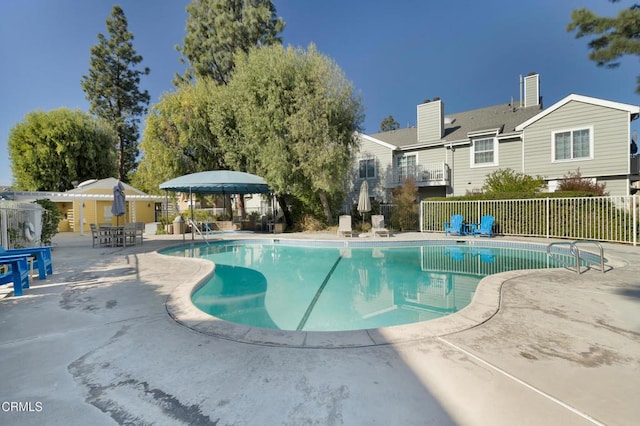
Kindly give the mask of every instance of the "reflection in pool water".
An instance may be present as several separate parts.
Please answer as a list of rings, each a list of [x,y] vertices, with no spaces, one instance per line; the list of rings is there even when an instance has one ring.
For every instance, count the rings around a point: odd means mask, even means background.
[[[165,254],[206,258],[215,262],[216,268],[213,278],[194,293],[192,299],[198,308],[212,315],[231,322],[272,329],[333,331],[375,328],[424,321],[440,317],[457,311],[470,303],[479,280],[487,275],[509,270],[553,267],[545,252],[520,249],[458,245],[438,245],[355,247],[321,247],[291,246],[284,244],[237,242],[192,246],[165,251]]]

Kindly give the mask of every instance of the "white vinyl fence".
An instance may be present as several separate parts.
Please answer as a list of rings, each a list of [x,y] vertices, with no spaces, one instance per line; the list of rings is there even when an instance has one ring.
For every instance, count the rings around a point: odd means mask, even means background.
[[[453,214],[462,214],[466,223],[479,223],[482,216],[491,215],[495,217],[494,233],[501,235],[546,237],[551,238],[584,239],[632,244],[637,246],[639,231],[640,198],[636,195],[631,196],[563,198],[547,198],[504,200],[444,201],[433,201],[423,200],[420,205],[420,228],[422,232],[444,232],[443,223],[448,221]]]
[[[4,200],[0,202],[0,244],[6,249],[39,246],[42,229],[42,219],[44,208],[38,204],[30,203],[21,203]]]

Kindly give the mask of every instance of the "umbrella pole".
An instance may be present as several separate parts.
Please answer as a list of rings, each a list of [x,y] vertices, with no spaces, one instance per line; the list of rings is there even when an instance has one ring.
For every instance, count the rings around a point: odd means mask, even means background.
[[[194,221],[193,200],[193,195],[191,187],[190,188],[190,216],[191,224],[190,222],[191,227],[193,227]],[[194,239],[194,232],[193,228],[191,234],[192,238],[192,242]]]

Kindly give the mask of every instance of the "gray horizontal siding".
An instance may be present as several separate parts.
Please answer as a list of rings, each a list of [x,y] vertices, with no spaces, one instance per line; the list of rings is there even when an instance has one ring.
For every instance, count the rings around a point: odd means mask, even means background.
[[[381,200],[386,200],[387,197],[386,184],[387,175],[392,174],[392,150],[389,148],[362,138],[360,141],[360,148],[357,154],[355,163],[354,178],[352,185],[353,196],[357,197],[361,181],[359,178],[359,160],[367,158],[376,158],[376,175],[375,179],[368,179],[369,186],[371,195]]]
[[[520,141],[510,141],[498,143],[498,164],[494,166],[480,167],[471,167],[471,146],[457,147],[454,153],[450,154],[454,156],[453,161],[450,160],[449,164],[453,169],[453,195],[456,196],[464,195],[468,192],[480,190],[484,184],[487,175],[499,169],[510,168],[517,172],[522,171],[522,150]]]
[[[627,112],[580,102],[572,101],[524,129],[525,152],[525,159],[524,170],[527,175],[543,175],[548,179],[557,179],[578,168],[584,176],[626,175],[628,169],[629,119]],[[580,160],[552,163],[552,132],[587,127],[593,127],[594,149],[593,160]]]

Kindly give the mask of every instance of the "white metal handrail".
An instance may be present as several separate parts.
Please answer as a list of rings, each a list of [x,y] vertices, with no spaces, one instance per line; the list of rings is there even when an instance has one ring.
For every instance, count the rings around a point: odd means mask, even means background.
[[[206,243],[208,246],[209,244],[208,239],[206,238],[204,234],[199,228],[194,220],[189,218],[188,221],[189,225],[191,226],[192,230],[195,230],[202,238]]]
[[[553,242],[547,245],[547,256],[554,259],[554,260],[567,266],[567,264],[558,258],[553,256],[554,253],[550,252],[552,247],[558,245],[569,245],[569,251],[573,254],[575,261],[575,269],[578,274],[582,274],[581,265],[581,261],[583,260],[578,244],[593,244],[599,249],[600,269],[603,274],[605,271],[604,248],[599,242],[591,240],[577,240],[572,242],[568,242],[564,241],[560,242]],[[594,263],[589,258],[584,258],[585,262],[592,264]]]

